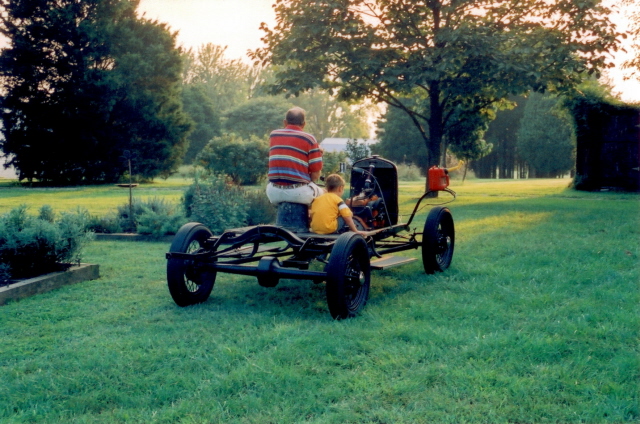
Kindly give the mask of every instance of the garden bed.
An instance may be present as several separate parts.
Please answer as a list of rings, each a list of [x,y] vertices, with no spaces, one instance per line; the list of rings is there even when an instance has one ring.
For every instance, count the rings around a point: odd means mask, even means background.
[[[72,266],[64,271],[51,273],[32,278],[20,280],[16,280],[5,286],[0,286],[0,306],[5,304],[11,300],[17,300],[56,289],[65,285],[73,284],[99,278],[99,265],[95,264],[81,264]]]

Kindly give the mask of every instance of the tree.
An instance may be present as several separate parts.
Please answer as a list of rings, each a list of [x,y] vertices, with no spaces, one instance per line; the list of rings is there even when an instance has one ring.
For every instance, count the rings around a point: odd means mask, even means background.
[[[355,138],[367,138],[369,135],[368,126],[366,120],[366,111],[364,107],[357,108],[343,101],[339,101],[328,92],[316,89],[300,95],[293,101],[299,106],[306,110],[306,119],[307,123],[305,130],[315,136],[320,142],[326,138],[332,137]]]
[[[371,150],[365,142],[360,143],[355,139],[348,139],[346,145],[346,152],[347,156],[350,160],[353,163],[359,160],[371,156]]]
[[[180,99],[181,57],[175,46],[175,36],[162,24],[138,18],[134,12],[138,1],[106,0],[2,0],[3,13],[0,20],[0,32],[9,39],[10,45],[0,53],[0,78],[2,82],[1,115],[5,139],[0,146],[18,171],[20,179],[37,179],[45,183],[66,184],[116,181],[125,170],[120,159],[125,149],[133,152],[135,172],[149,178],[170,173],[178,164],[183,154],[191,122],[182,110]]]
[[[446,149],[446,140],[463,122],[455,118],[485,117],[509,95],[546,90],[559,91],[571,89],[581,80],[584,73],[596,73],[606,65],[606,52],[617,47],[617,35],[607,16],[609,11],[596,1],[499,0],[491,2],[475,0],[431,0],[415,2],[400,0],[277,0],[275,6],[277,24],[272,30],[263,24],[265,47],[252,53],[257,62],[277,64],[275,90],[295,94],[317,87],[336,93],[341,100],[369,98],[403,110],[419,132],[426,147],[429,165],[437,164]],[[421,92],[428,104],[409,105],[404,99]]]
[[[341,168],[340,165],[342,163],[346,163],[348,158],[347,153],[342,151],[338,151],[334,152],[323,152],[323,163],[322,174],[325,176],[335,173],[339,173]]]
[[[196,156],[213,137],[221,135],[222,125],[220,116],[212,102],[205,94],[202,86],[198,84],[190,84],[183,87],[182,98],[185,112],[189,115],[194,122],[194,129],[188,136],[189,145],[184,157],[184,162],[189,164],[192,163]]]
[[[196,158],[196,162],[212,173],[223,173],[229,176],[235,184],[239,185],[243,184],[248,185],[257,184],[266,176],[268,169],[268,159],[269,143],[265,140],[252,135],[246,139],[234,134],[226,134],[222,136],[213,138]]]
[[[248,138],[252,136],[256,136],[260,138],[267,138],[270,132],[274,130],[282,127],[287,110],[293,106],[290,102],[283,98],[270,96],[251,99],[226,112],[225,131],[229,133],[234,133],[244,138]]]
[[[377,135],[380,141],[376,146],[378,153],[394,161],[415,165],[422,169],[426,169],[429,165],[427,152],[422,135],[413,124],[409,115],[397,108],[389,108],[382,119],[378,121],[378,130]],[[489,153],[492,146],[485,141],[484,137],[489,121],[493,116],[493,111],[488,107],[482,114],[478,113],[462,116],[462,109],[457,109],[453,119],[460,123],[449,128],[447,139],[451,142],[448,147],[458,158],[468,161],[479,158]],[[418,95],[403,99],[410,107],[417,109],[426,105],[429,101]],[[448,143],[443,143],[443,154],[445,147]]]
[[[517,175],[523,178],[525,177],[520,161],[516,155],[517,134],[527,101],[526,97],[518,96],[509,99],[514,106],[513,108],[497,111],[495,120],[491,122],[485,135],[485,139],[493,146],[491,152],[487,155],[472,162],[471,167],[478,178],[513,178]]]
[[[400,109],[396,108],[388,108],[384,115],[377,123],[377,130],[376,135],[379,140],[376,147],[378,153],[384,157],[398,163],[413,164],[423,169],[428,168],[428,156],[424,141],[422,136],[411,120],[410,116]],[[403,100],[410,106],[414,107],[415,98]]]
[[[560,176],[573,168],[575,161],[574,157],[575,139],[569,118],[566,111],[561,111],[558,107],[558,98],[533,93],[526,104],[523,115],[517,135],[517,147],[519,157],[527,164],[530,177],[538,177],[547,178]]]
[[[183,80],[186,85],[196,84],[201,86],[204,92],[219,112],[223,112],[245,102],[251,97],[256,85],[259,81],[259,70],[243,63],[239,60],[230,60],[225,57],[227,47],[209,43],[202,46],[195,52],[189,50],[186,55],[186,66],[184,71]]]
[[[627,72],[626,79],[631,79],[633,78],[640,81],[640,12],[638,9],[636,0],[622,0],[621,3],[626,9],[625,10],[630,23],[628,33],[631,39],[631,49],[636,53],[623,64],[623,68],[628,70]]]

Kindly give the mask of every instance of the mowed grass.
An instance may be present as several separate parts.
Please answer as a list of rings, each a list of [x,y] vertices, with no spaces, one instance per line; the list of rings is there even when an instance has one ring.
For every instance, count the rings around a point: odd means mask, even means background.
[[[0,307],[0,422],[155,423],[632,423],[640,421],[639,392],[640,196],[633,194],[576,192],[566,188],[569,180],[489,181],[478,180],[452,186],[459,198],[449,205],[456,223],[457,238],[453,264],[444,274],[424,275],[420,262],[374,273],[369,304],[357,319],[333,322],[327,311],[323,285],[285,279],[275,289],[261,288],[253,278],[220,274],[211,297],[205,304],[179,309],[170,298],[165,281],[165,243],[93,242],[85,260],[101,264],[101,279],[64,288]],[[417,183],[401,183],[401,208],[406,220],[422,187]],[[422,210],[412,225],[421,228],[429,207]],[[417,250],[402,254],[420,257]]]
[[[63,211],[74,210],[79,207],[88,210],[91,215],[102,216],[122,205],[129,204],[129,189],[111,185],[64,187],[24,187],[14,183],[0,180],[0,214],[4,213],[23,204],[27,205],[32,213],[36,213],[42,205],[47,204],[53,207],[57,211]],[[144,198],[161,197],[177,203],[181,198],[184,190],[193,181],[180,177],[148,183],[143,183],[132,189],[133,198]]]

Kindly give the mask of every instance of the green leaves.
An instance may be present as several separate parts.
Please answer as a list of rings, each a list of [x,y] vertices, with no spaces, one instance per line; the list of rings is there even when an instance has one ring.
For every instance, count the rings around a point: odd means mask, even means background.
[[[210,173],[227,174],[236,185],[245,184],[251,185],[259,182],[266,176],[268,168],[268,142],[255,136],[245,139],[233,133],[213,138],[196,158],[196,163],[203,166]]]
[[[69,0],[18,0],[6,3],[0,22],[0,31],[10,40],[11,46],[0,53],[0,78],[2,82],[1,115],[5,138],[0,144],[4,153],[12,156],[11,162],[19,171],[20,179],[35,179],[52,184],[70,184],[116,181],[125,170],[120,157],[125,149],[134,152],[134,171],[147,178],[168,174],[176,167],[185,147],[186,135],[191,127],[191,120],[183,113],[180,99],[181,57],[175,46],[175,34],[170,33],[165,25],[138,18],[135,13],[136,2],[120,0],[91,0],[80,2]]]
[[[571,89],[583,78],[586,71],[596,72],[605,66],[605,53],[617,46],[616,34],[604,8],[594,1],[570,1],[548,2],[543,0],[459,1],[408,2],[399,0],[348,0],[322,1],[289,0],[276,3],[277,25],[265,31],[265,48],[254,52],[254,57],[264,62],[278,65],[274,87],[279,90],[296,93],[317,87],[335,90],[340,99],[368,98],[399,107],[409,114],[419,113],[401,99],[417,90],[431,97],[429,116],[415,122],[416,127],[428,123],[429,133],[422,133],[424,143],[431,144],[430,150],[437,151],[449,126],[456,124],[450,119],[456,108],[462,107],[469,118],[509,95],[548,89],[561,92]]]

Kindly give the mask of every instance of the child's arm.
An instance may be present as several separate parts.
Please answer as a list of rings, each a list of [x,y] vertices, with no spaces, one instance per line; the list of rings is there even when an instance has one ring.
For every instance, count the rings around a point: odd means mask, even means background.
[[[350,230],[363,236],[367,236],[369,232],[358,230],[356,226],[355,225],[353,218],[350,216],[344,216],[343,218],[345,222],[348,226]]]

